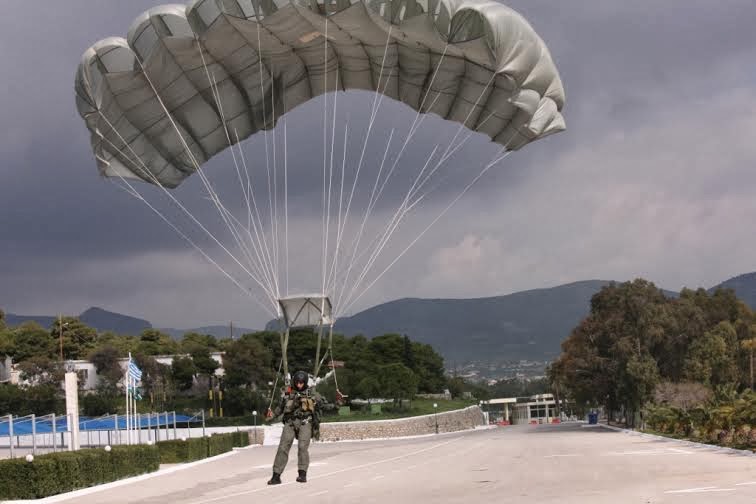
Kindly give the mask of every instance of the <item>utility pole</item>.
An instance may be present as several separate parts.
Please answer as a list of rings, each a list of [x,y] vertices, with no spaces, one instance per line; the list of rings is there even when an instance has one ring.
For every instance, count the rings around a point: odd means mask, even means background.
[[[230,337],[233,342],[234,337],[233,330],[233,323],[231,320],[230,325]]]
[[[59,336],[60,356],[60,360],[62,364],[63,362],[63,336],[62,331],[63,327],[62,320],[62,314],[63,313],[59,314]]]

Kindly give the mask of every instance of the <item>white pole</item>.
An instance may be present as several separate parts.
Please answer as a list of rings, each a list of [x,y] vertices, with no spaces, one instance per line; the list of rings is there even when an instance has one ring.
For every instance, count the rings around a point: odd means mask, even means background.
[[[129,377],[129,366],[131,362],[131,355],[129,352],[129,360],[127,366],[125,380],[125,388],[126,408],[125,427],[127,444],[130,444],[128,435],[129,423],[129,412],[130,408],[129,393],[130,378]]]

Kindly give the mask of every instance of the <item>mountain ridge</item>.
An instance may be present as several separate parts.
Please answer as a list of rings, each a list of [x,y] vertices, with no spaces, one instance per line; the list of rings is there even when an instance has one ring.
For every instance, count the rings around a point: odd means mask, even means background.
[[[472,298],[426,298],[410,297],[391,300],[338,320],[333,330],[348,336],[360,334],[370,337],[387,333],[407,334],[414,340],[433,345],[447,360],[456,361],[516,359],[548,360],[559,354],[561,342],[589,311],[591,297],[603,287],[616,281],[593,279],[516,292],[504,295]],[[118,334],[139,334],[142,330],[153,328],[152,324],[145,320],[93,307],[82,313],[79,319],[100,331],[110,330]],[[707,290],[711,293],[718,288],[732,288],[740,299],[756,310],[756,271],[732,277]],[[159,328],[176,339],[186,333],[196,332],[224,338],[231,336],[231,327],[227,325],[210,325],[191,329]],[[31,319],[48,328],[55,322],[56,317],[36,316],[21,316],[6,313],[6,322],[12,326]],[[256,331],[248,328],[233,326],[233,336]],[[665,295],[675,298],[677,292],[662,289]],[[277,321],[270,321],[265,328],[275,330]]]

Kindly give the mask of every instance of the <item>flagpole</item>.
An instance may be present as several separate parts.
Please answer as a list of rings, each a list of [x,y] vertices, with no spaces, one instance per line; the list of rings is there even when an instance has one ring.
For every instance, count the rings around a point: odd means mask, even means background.
[[[129,366],[131,357],[129,352],[129,362],[128,360],[126,371],[124,383],[125,395],[126,402],[125,417],[125,428],[126,440],[128,444],[128,429],[129,407],[129,400],[128,396],[129,392]]]
[[[132,444],[138,444],[138,419],[136,399],[136,378],[132,378],[132,435]]]

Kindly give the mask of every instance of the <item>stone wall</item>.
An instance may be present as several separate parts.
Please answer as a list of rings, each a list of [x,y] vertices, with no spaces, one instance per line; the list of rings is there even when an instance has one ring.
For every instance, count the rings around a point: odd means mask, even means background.
[[[464,409],[423,416],[398,419],[349,422],[329,422],[321,424],[321,441],[329,441],[352,440],[399,437],[432,434],[436,432],[436,424],[439,433],[452,432],[471,429],[485,424],[484,415],[478,406],[472,406]]]

